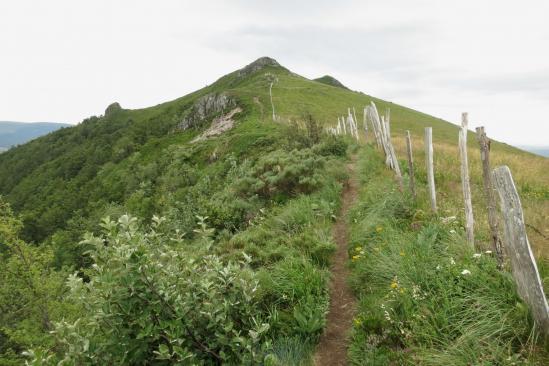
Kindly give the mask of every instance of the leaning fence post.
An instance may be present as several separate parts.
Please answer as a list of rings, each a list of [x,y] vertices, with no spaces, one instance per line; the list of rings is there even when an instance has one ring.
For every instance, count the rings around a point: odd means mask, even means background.
[[[428,185],[429,194],[431,206],[432,211],[436,214],[437,210],[436,193],[434,175],[434,166],[432,136],[432,127],[425,127],[425,145],[426,165]]]
[[[527,236],[521,203],[510,171],[507,166],[502,166],[495,169],[492,174],[493,174],[494,183],[499,195],[501,203],[501,209],[504,219],[504,225],[505,241],[511,261],[512,270],[520,297],[530,306],[535,322],[539,327],[542,333],[549,336],[549,308],[535,260]]]
[[[413,156],[411,137],[410,131],[408,129],[406,132],[406,139],[407,155],[408,159],[409,177],[409,181],[411,193],[414,200],[415,201],[416,199],[415,182]]]
[[[495,252],[498,263],[498,268],[503,269],[503,260],[504,256],[502,244],[498,229],[498,220],[496,210],[496,201],[494,189],[492,182],[489,154],[489,150],[490,142],[486,135],[484,127],[476,127],[477,137],[480,147],[480,154],[482,163],[482,167],[485,198],[487,202],[488,218],[492,240],[492,245]]]
[[[378,147],[384,149],[382,138],[382,135],[380,119],[379,114],[376,107],[374,102],[372,101],[371,100],[371,105],[369,109],[371,119]]]
[[[368,139],[368,132],[367,119],[368,107],[366,106],[363,111],[363,125],[365,132],[365,141],[369,140]]]
[[[352,109],[354,122],[355,126],[355,129],[357,140],[359,139],[358,128],[358,120],[356,114],[355,108],[353,107]]]
[[[399,185],[399,188],[402,193],[403,189],[403,181],[398,160],[396,154],[392,141],[390,133],[390,128],[389,123],[390,122],[386,121],[386,131],[387,135],[386,138],[387,142],[387,146],[389,154],[388,157],[391,163],[391,168],[394,170],[397,181]]]
[[[467,241],[470,246],[474,248],[474,224],[473,211],[471,199],[471,195],[468,164],[467,149],[468,117],[467,113],[462,113],[462,126],[459,132],[459,145],[461,161],[461,173],[462,187],[464,203],[466,224],[465,225],[467,237]]]

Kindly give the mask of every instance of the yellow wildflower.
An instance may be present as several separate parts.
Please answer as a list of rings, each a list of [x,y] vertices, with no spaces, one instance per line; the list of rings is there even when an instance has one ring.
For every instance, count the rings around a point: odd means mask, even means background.
[[[405,256],[405,252],[404,251],[400,251],[400,256]]]
[[[354,319],[354,323],[356,326],[360,326],[362,324],[362,320],[360,318],[356,318]]]
[[[392,289],[396,289],[398,287],[398,283],[393,280],[393,281],[390,286]]]
[[[356,248],[355,246],[355,250],[356,252],[360,252],[362,249],[362,247],[361,246],[357,246]]]
[[[376,227],[376,232],[380,233],[381,232],[383,231],[383,227],[379,226]]]
[[[360,258],[360,255],[355,255],[353,256],[352,257],[353,262],[354,261]]]

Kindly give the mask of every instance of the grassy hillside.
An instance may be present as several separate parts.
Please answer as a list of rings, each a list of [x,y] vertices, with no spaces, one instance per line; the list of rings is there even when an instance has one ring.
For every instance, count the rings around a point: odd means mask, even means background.
[[[49,364],[64,358],[68,364],[125,363],[143,364],[155,358],[161,364],[179,363],[198,364],[240,363],[293,365],[308,361],[324,325],[328,302],[328,268],[334,245],[330,230],[340,203],[340,193],[347,176],[345,168],[351,154],[358,153],[372,161],[379,158],[368,145],[373,141],[362,136],[358,145],[349,138],[324,135],[323,130],[354,106],[361,122],[363,107],[374,100],[381,114],[390,107],[392,132],[401,164],[405,167],[403,138],[405,129],[413,133],[419,187],[426,186],[422,140],[424,126],[433,126],[437,187],[442,216],[459,216],[455,229],[461,230],[462,213],[457,142],[458,127],[448,122],[374,97],[298,76],[266,57],[225,76],[205,88],[178,99],[149,108],[128,111],[113,103],[102,116],[89,118],[75,126],[57,131],[0,154],[0,254],[2,263],[0,276],[0,352],[10,365],[21,363],[21,352],[32,347],[37,364]],[[511,166],[523,200],[531,241],[540,260],[549,255],[549,161],[495,141],[492,145],[492,162]],[[483,248],[488,240],[475,135],[469,135],[473,199],[478,222],[477,239]],[[525,338],[532,324],[526,313],[514,323],[524,327],[513,336],[506,334],[485,344],[501,346],[500,357],[521,353],[521,360],[538,361],[520,351],[521,345],[531,346],[536,343]],[[405,225],[419,217],[430,223],[425,190],[420,187],[417,207],[404,200],[401,206],[418,217],[406,216]],[[362,162],[385,179],[371,189],[393,191],[394,187],[380,167]],[[511,281],[494,274],[488,284],[515,294]],[[412,237],[409,228],[400,227],[404,233],[395,239],[395,246]],[[200,139],[221,126],[228,129],[219,135]],[[415,352],[430,345],[423,339],[414,344]],[[272,120],[270,83],[276,118]],[[62,281],[73,272],[67,289]],[[405,343],[395,340],[389,347],[399,347]],[[368,286],[354,288],[361,295]],[[372,328],[355,337],[367,337]],[[361,196],[360,201],[369,201],[371,196]]]

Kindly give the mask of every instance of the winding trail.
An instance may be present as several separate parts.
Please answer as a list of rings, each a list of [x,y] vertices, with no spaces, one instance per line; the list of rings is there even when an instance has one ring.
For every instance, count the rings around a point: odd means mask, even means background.
[[[331,268],[332,277],[330,287],[330,304],[327,316],[327,325],[318,345],[314,359],[315,366],[334,366],[347,365],[347,349],[351,327],[356,308],[356,300],[347,282],[348,276],[350,272],[347,266],[348,258],[348,235],[347,214],[351,206],[356,200],[358,193],[358,184],[355,171],[356,157],[352,157],[352,162],[347,165],[349,179],[343,190],[341,210],[333,230],[333,234],[337,247]]]

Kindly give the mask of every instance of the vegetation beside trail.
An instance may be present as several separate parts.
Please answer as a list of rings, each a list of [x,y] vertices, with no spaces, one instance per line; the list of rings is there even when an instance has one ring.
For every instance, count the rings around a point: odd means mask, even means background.
[[[467,246],[462,224],[459,219],[428,214],[414,204],[410,197],[399,192],[390,171],[386,170],[378,153],[371,148],[364,148],[358,166],[362,189],[359,199],[350,215],[351,237],[349,248],[352,272],[351,282],[359,301],[359,310],[354,321],[353,338],[349,353],[350,363],[356,365],[415,364],[428,365],[544,365],[549,361],[548,344],[543,341],[534,326],[527,307],[517,296],[514,281],[510,273],[499,271],[493,253],[487,249],[476,253]],[[547,267],[542,266],[542,278],[548,279]]]
[[[339,209],[349,152],[360,156],[361,194],[350,216],[351,238],[348,258],[353,273],[351,282],[360,304],[353,331],[350,359],[354,364],[416,363],[421,364],[543,364],[547,357],[532,325],[528,310],[517,297],[510,274],[495,270],[495,262],[488,252],[478,161],[475,156],[473,135],[469,137],[473,190],[480,257],[464,248],[457,148],[457,127],[440,119],[360,93],[303,78],[269,60],[262,59],[184,97],[149,108],[131,111],[114,104],[104,114],[0,153],[0,365],[18,365],[26,361],[36,365],[153,364],[215,365],[220,364],[307,365],[326,321],[330,259],[335,248],[331,229]],[[398,156],[404,158],[402,132],[411,129],[415,144],[418,193],[417,205],[397,190],[378,153],[362,139],[358,145],[348,137],[327,136],[323,131],[354,105],[359,110],[373,100],[381,111],[391,107],[391,127]],[[524,204],[529,230],[538,258],[547,257],[549,204],[547,189],[548,161],[495,142],[492,146],[493,163],[511,165]],[[442,217],[457,216],[456,221],[444,222],[428,213],[421,151],[424,126],[434,127],[436,180]],[[234,114],[234,127],[223,134],[191,143],[229,110],[207,113],[203,119],[198,118],[205,99],[223,95],[240,111]],[[180,124],[188,117],[201,122],[182,131]],[[549,283],[546,263],[539,261],[545,286]],[[276,79],[271,89],[277,117],[272,121],[270,85]]]
[[[0,304],[4,310],[2,364],[19,364],[22,351],[37,365],[56,364],[61,361],[68,364],[147,364],[153,359],[159,364],[262,364],[281,365],[296,364],[307,361],[324,326],[328,300],[327,294],[328,264],[335,247],[331,235],[331,225],[338,208],[342,182],[345,178],[346,144],[342,139],[319,135],[311,140],[311,130],[302,132],[281,129],[279,145],[272,145],[256,159],[246,159],[239,163],[230,155],[211,163],[210,170],[196,181],[194,199],[202,203],[206,216],[195,216],[191,228],[183,233],[188,217],[181,211],[165,216],[153,216],[151,220],[142,220],[127,214],[102,219],[95,234],[87,234],[80,245],[91,265],[67,277],[67,289],[64,284],[68,270],[55,271],[53,252],[41,252],[16,237],[22,225],[4,203],[2,237],[8,245],[2,248],[2,260],[9,265],[2,268],[2,290],[8,291],[7,284],[25,293],[29,301],[23,314],[16,311],[18,298],[3,297]],[[31,271],[30,276],[19,277],[21,271]],[[32,261],[32,269],[24,266],[27,261]],[[207,185],[209,190],[201,190],[200,185]],[[217,182],[212,191],[212,180]]]

